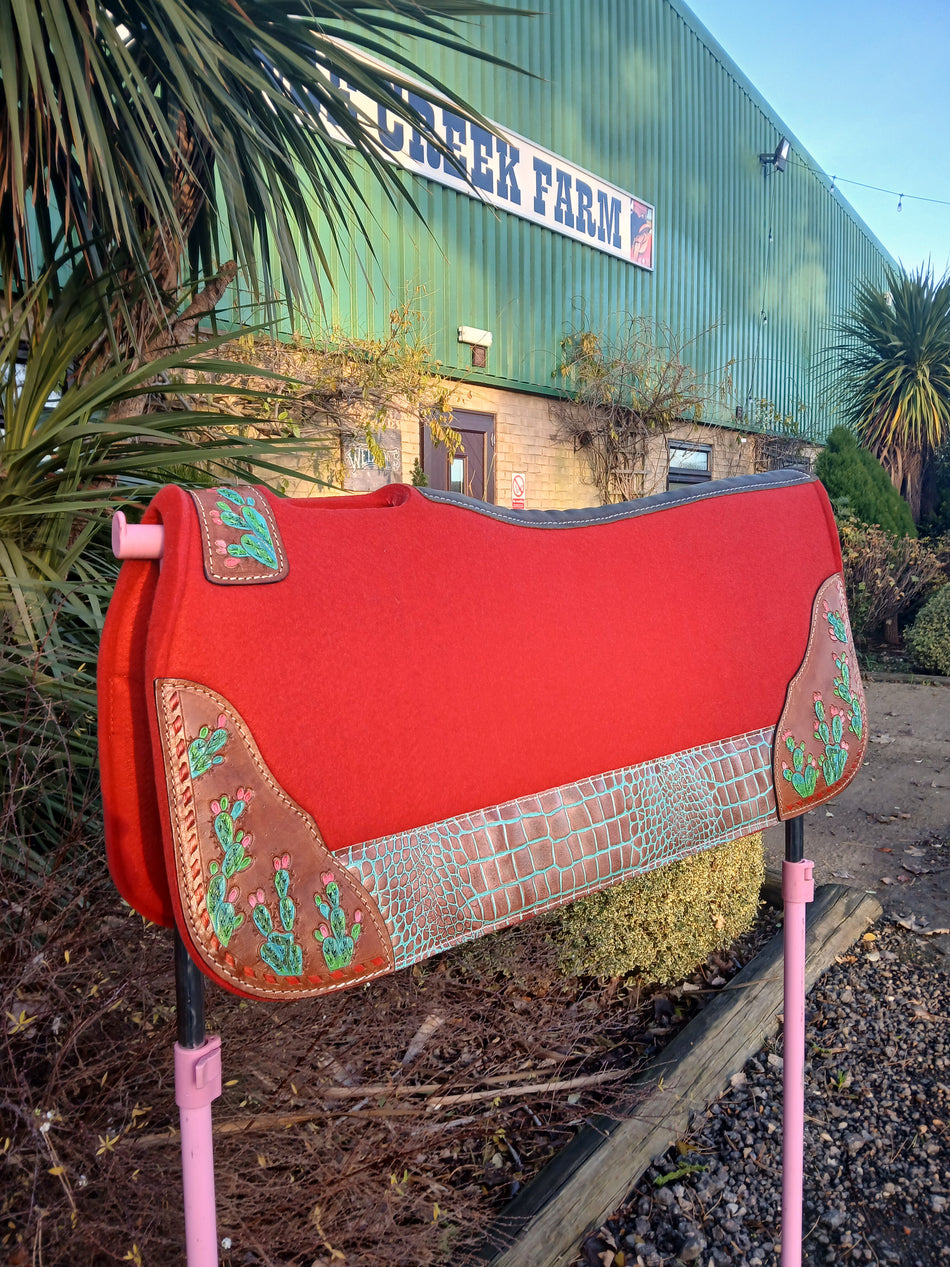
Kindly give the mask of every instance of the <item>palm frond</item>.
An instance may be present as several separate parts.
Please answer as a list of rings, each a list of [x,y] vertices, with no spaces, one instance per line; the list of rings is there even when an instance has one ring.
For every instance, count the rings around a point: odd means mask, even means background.
[[[909,478],[913,487],[904,489],[917,519],[919,510],[919,482],[923,466],[950,437],[950,275],[935,281],[931,267],[923,266],[915,273],[887,270],[885,290],[866,282],[857,287],[852,308],[837,324],[838,341],[834,349],[838,359],[837,393],[844,417],[865,444],[888,467],[899,489]]]
[[[259,289],[274,254],[285,294],[298,297],[327,271],[320,234],[361,224],[362,196],[338,137],[342,135],[394,198],[410,196],[400,171],[385,161],[370,120],[352,115],[348,83],[417,130],[445,154],[445,147],[407,96],[418,87],[418,70],[405,51],[407,39],[489,60],[458,25],[460,19],[510,14],[519,11],[482,0],[392,0],[373,8],[354,0],[246,0],[204,0],[200,7],[177,0],[120,0],[106,8],[74,4],[69,0],[0,0],[0,249],[0,266],[8,296],[32,284],[49,263],[49,250],[60,234],[82,246],[92,275],[105,270],[107,260],[125,259],[138,274],[155,274],[157,292],[178,283],[178,266],[193,230],[208,244],[214,239],[208,223],[218,220],[243,269]],[[467,119],[480,116],[436,77],[427,84]]]

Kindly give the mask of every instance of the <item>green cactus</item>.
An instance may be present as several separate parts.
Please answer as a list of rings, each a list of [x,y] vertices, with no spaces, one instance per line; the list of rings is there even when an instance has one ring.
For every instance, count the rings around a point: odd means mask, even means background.
[[[844,619],[839,612],[831,609],[825,603],[826,609],[826,614],[829,624],[829,630],[833,638],[840,643],[847,643],[848,639],[847,634],[847,630]]]
[[[251,842],[251,837],[235,827],[235,823],[244,811],[253,794],[250,789],[238,788],[233,803],[225,794],[211,802],[210,808],[214,815],[213,830],[224,855],[221,863],[214,861],[210,864],[205,903],[216,936],[221,946],[226,948],[232,935],[244,922],[244,914],[237,914],[234,903],[239,895],[238,888],[228,886],[231,878],[251,865],[251,860],[244,847]]]
[[[321,877],[325,892],[315,894],[314,899],[320,913],[327,922],[319,925],[313,936],[320,944],[327,967],[332,972],[348,967],[352,961],[361,932],[362,911],[354,910],[353,923],[347,933],[347,917],[340,903],[340,888],[332,873],[324,873]]]
[[[227,889],[227,878],[221,873],[217,861],[210,864],[210,875],[206,895],[206,906],[217,938],[221,946],[226,948],[232,935],[244,923],[244,915],[236,912],[234,904],[240,894],[237,888]]]
[[[783,762],[783,778],[791,783],[796,792],[803,798],[807,798],[814,794],[817,784],[818,772],[817,763],[811,754],[806,755],[804,742],[797,746],[791,735],[785,735],[786,746],[792,757],[793,768],[789,769],[787,763]]]
[[[816,692],[814,702],[817,724],[814,734],[816,739],[824,745],[824,754],[819,757],[819,763],[826,785],[831,787],[841,778],[847,761],[848,745],[843,739],[843,711],[831,706],[830,711],[826,709],[820,694]]]
[[[286,854],[273,859],[275,873],[274,884],[278,899],[278,913],[283,932],[275,931],[273,918],[265,901],[265,895],[262,888],[249,895],[248,900],[256,926],[265,940],[260,948],[260,957],[277,975],[295,977],[302,975],[303,957],[302,949],[293,934],[296,912],[295,904],[289,895],[290,878],[289,873],[290,856]]]
[[[839,674],[834,680],[834,693],[839,698],[849,707],[849,729],[859,740],[863,734],[863,716],[860,698],[852,691],[849,660],[847,656],[843,654],[839,657],[835,656],[835,664]]]
[[[208,726],[201,727],[196,738],[189,743],[187,751],[191,777],[195,779],[208,772],[215,765],[222,764],[223,758],[220,754],[229,737],[226,727],[227,717],[220,713],[214,731]]]
[[[268,523],[255,507],[255,499],[250,496],[246,498],[232,489],[218,488],[216,492],[226,500],[217,502],[217,508],[209,512],[214,523],[242,531],[239,544],[228,544],[222,540],[215,540],[216,551],[233,559],[250,557],[269,569],[277,570],[278,562]]]

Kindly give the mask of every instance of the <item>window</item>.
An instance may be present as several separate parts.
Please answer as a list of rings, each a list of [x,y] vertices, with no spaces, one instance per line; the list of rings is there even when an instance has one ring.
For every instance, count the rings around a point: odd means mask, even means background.
[[[698,445],[672,441],[669,445],[669,458],[668,487],[700,483],[711,480],[711,446]]]

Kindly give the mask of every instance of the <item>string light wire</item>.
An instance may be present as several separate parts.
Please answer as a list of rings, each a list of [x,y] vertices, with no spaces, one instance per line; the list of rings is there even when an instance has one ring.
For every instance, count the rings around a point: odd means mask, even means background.
[[[950,206],[950,200],[909,194],[896,190],[889,189],[839,176],[833,175],[830,179],[829,192],[833,192],[837,184],[847,184],[872,191],[890,195],[897,198],[901,204],[904,200],[922,202],[942,206]],[[826,173],[794,157],[791,162],[796,166],[821,178],[828,179]]]

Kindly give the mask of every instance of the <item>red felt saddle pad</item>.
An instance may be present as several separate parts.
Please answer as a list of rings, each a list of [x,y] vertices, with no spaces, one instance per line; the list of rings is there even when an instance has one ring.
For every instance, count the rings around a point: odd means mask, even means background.
[[[244,993],[314,993],[383,971],[659,862],[778,820],[836,794],[857,768],[866,726],[840,577],[841,559],[833,516],[820,483],[793,471],[721,482],[589,512],[513,512],[450,495],[396,485],[362,497],[284,500],[263,489],[161,490],[145,517],[165,527],[164,559],[124,563],[106,624],[100,656],[100,743],[109,866],[122,895],[149,919],[179,926],[202,967]]]

